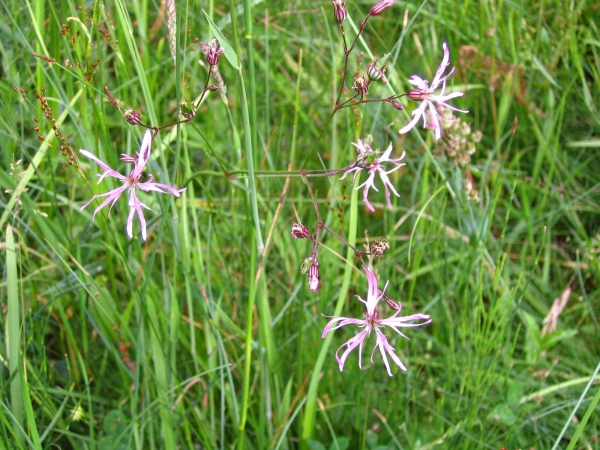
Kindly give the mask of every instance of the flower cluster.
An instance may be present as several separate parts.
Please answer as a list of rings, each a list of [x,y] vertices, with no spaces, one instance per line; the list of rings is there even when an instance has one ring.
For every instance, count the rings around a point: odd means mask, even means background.
[[[463,92],[456,90],[447,90],[447,84],[455,69],[450,66],[450,53],[447,43],[442,44],[443,55],[442,60],[431,82],[413,74],[407,81],[413,87],[406,93],[378,99],[369,98],[370,92],[378,82],[387,83],[386,74],[390,62],[388,53],[378,61],[375,57],[362,74],[360,70],[354,73],[352,87],[347,85],[349,57],[353,51],[370,18],[381,14],[395,4],[397,0],[380,0],[374,4],[360,26],[353,40],[348,40],[344,26],[348,13],[346,2],[341,0],[332,0],[333,14],[341,32],[344,52],[344,61],[340,86],[334,105],[333,114],[343,108],[374,102],[390,103],[398,112],[406,109],[401,100],[403,96],[419,104],[412,111],[410,120],[399,129],[399,134],[406,134],[422,121],[424,128],[434,131],[435,141],[451,150],[447,153],[462,163],[467,161],[474,148],[474,142],[480,139],[480,135],[470,133],[470,128],[452,115],[453,111],[464,113],[469,112],[452,105],[448,101],[464,96]],[[302,274],[308,274],[308,284],[311,291],[316,292],[320,285],[318,256],[320,231],[328,231],[353,250],[362,262],[368,283],[367,300],[357,297],[365,306],[364,318],[333,317],[325,327],[322,337],[326,337],[330,332],[349,325],[356,325],[359,329],[358,333],[343,344],[335,354],[340,370],[344,368],[347,358],[354,349],[359,349],[359,365],[362,369],[362,348],[372,331],[376,340],[371,360],[375,352],[379,350],[388,374],[393,376],[389,359],[402,370],[407,370],[383,330],[387,327],[408,340],[399,328],[417,327],[431,323],[430,315],[420,314],[400,316],[402,305],[386,295],[387,283],[382,292],[377,287],[377,277],[362,257],[382,257],[391,244],[385,239],[378,239],[370,246],[370,252],[359,251],[322,221],[318,203],[304,170],[303,179],[308,187],[317,216],[317,226],[311,234],[306,226],[298,222],[293,225],[291,235],[296,239],[310,238],[312,243],[312,254],[302,262]],[[368,137],[351,144],[356,148],[356,155],[353,162],[345,168],[328,171],[323,174],[329,176],[342,173],[341,180],[353,173],[353,185],[362,169],[366,171],[367,179],[354,188],[358,190],[363,189],[363,200],[368,210],[374,212],[375,208],[369,199],[371,189],[378,192],[377,177],[385,189],[387,206],[392,209],[391,195],[400,196],[391,179],[392,174],[404,166],[405,151],[393,158],[394,146],[391,142],[384,151],[372,147],[372,137]],[[476,192],[474,181],[467,170],[469,186],[465,186],[471,200],[476,200]],[[387,305],[394,312],[386,319],[381,309]],[[350,93],[350,98],[342,100],[343,93]],[[449,130],[448,135],[442,140],[444,128]]]

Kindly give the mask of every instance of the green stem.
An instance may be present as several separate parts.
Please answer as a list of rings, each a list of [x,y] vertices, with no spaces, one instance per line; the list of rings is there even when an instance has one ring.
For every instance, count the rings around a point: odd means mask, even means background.
[[[302,427],[301,442],[301,449],[309,449],[308,439],[313,436],[315,423],[316,409],[317,404],[316,400],[319,383],[325,359],[328,355],[333,335],[331,332],[324,340],[320,350],[312,372],[307,394],[306,408]],[[349,246],[347,252],[345,269],[343,281],[336,304],[333,316],[339,316],[346,299],[350,282],[350,278],[353,267],[352,263],[354,251]],[[353,189],[351,199],[350,216],[348,232],[348,241],[350,245],[355,246],[356,241],[358,210],[358,191]],[[359,182],[360,178],[360,173],[355,181]]]

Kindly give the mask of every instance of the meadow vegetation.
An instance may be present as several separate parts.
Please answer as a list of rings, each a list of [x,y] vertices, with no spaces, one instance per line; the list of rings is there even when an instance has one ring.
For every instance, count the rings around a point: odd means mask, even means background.
[[[0,303],[0,448],[119,449],[501,449],[600,449],[600,153],[600,8],[595,1],[398,1],[370,18],[349,60],[347,81],[340,86],[344,64],[342,37],[331,1],[148,1],[2,0],[0,7],[0,188]],[[390,53],[385,82],[372,83],[367,100],[409,92],[412,74],[433,80],[446,42],[454,72],[447,89],[465,93],[449,102],[468,114],[445,109],[441,140],[420,124],[400,135],[418,102],[402,97],[403,111],[384,101],[333,109],[340,89],[342,101],[353,96],[353,77],[363,75],[372,59]],[[427,314],[432,323],[405,331],[410,341],[383,329],[407,370],[392,364],[390,377],[371,337],[364,345],[361,371],[355,349],[340,372],[335,351],[360,329],[347,326],[321,337],[330,316],[363,317],[368,283],[361,263],[370,264],[389,300],[401,303],[402,315]],[[111,176],[96,182],[103,169],[78,151],[83,148],[126,176],[131,167],[119,155],[137,155],[146,129],[138,123],[160,126],[182,121],[157,132],[143,175],[182,190],[179,196],[139,191],[139,199],[157,213],[145,210],[146,240],[136,217],[130,238],[125,228],[130,210],[127,194],[92,217],[102,198],[81,209],[93,197],[122,185]],[[389,207],[380,180],[369,194],[370,211],[356,187],[368,176],[301,176],[346,168],[356,161],[359,138],[392,155],[406,164],[388,176],[396,192]],[[318,235],[318,288],[300,270],[315,246],[289,232],[300,221],[312,232],[318,224],[317,209],[325,227]],[[350,1],[344,27],[350,41],[376,1]],[[216,36],[226,48],[208,82],[207,46]],[[377,239],[390,244],[382,256],[358,255],[349,245],[367,253]]]

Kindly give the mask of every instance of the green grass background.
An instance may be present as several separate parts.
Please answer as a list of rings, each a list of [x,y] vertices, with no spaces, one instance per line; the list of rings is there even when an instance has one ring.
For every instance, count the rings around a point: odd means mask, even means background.
[[[366,69],[370,56],[392,52],[388,86],[373,86],[371,98],[407,91],[407,78],[416,73],[430,80],[440,62],[442,42],[448,42],[456,72],[451,83],[466,93],[453,104],[471,111],[460,118],[484,134],[469,165],[482,202],[470,203],[463,188],[464,170],[432,156],[433,135],[420,129],[402,137],[397,133],[409,116],[386,105],[373,104],[340,111],[327,126],[343,62],[341,39],[330,1],[177,1],[177,68],[169,52],[164,4],[146,1],[0,1],[0,102],[1,191],[0,444],[3,448],[119,449],[230,448],[510,449],[600,448],[599,382],[600,160],[600,7],[593,1],[401,1],[370,21],[357,50],[364,53],[362,67],[353,55],[349,73]],[[388,238],[392,248],[373,264],[382,282],[389,279],[388,295],[402,302],[404,313],[429,313],[433,324],[407,332],[411,340],[392,340],[409,371],[387,376],[380,358],[368,361],[373,339],[366,347],[362,372],[354,353],[341,374],[333,354],[354,332],[344,328],[325,341],[320,335],[331,314],[361,317],[364,309],[353,295],[366,295],[366,281],[359,262],[332,234],[324,237],[319,254],[322,288],[313,295],[299,266],[310,253],[310,242],[292,240],[288,230],[299,219],[312,229],[317,221],[306,185],[297,176],[265,177],[264,171],[299,171],[308,154],[307,169],[345,167],[356,155],[352,142],[371,134],[380,149],[393,142],[396,156],[406,150],[406,168],[391,177],[401,196],[388,211],[383,193],[370,196],[377,213],[369,213],[348,179],[312,178],[325,222],[360,248],[378,238]],[[149,240],[142,242],[136,222],[132,241],[124,234],[128,203],[121,198],[108,217],[105,209],[92,221],[93,206],[78,210],[91,196],[117,186],[109,179],[96,186],[97,167],[77,154],[83,147],[123,172],[119,154],[136,152],[144,129],[129,125],[108,101],[104,85],[127,107],[139,111],[145,123],[164,124],[177,119],[179,101],[197,98],[207,77],[198,42],[213,38],[204,10],[236,51],[232,66],[223,56],[219,65],[227,90],[225,103],[217,91],[205,98],[192,123],[161,132],[154,144],[150,172],[160,181],[188,189],[179,199],[157,195],[141,195],[158,214],[147,213]],[[572,279],[572,293],[554,334],[541,337],[542,321]],[[374,2],[348,2],[349,17],[358,24]],[[61,133],[57,138],[34,93],[44,94]],[[56,58],[56,65],[34,57],[35,53]],[[67,158],[61,153],[59,136],[67,143]]]

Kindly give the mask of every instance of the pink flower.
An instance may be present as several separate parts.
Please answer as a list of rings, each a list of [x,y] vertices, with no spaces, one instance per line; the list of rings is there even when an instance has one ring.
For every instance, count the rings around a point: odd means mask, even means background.
[[[408,82],[417,87],[408,92],[409,98],[415,101],[421,101],[421,104],[412,112],[413,118],[406,126],[399,131],[400,135],[406,133],[414,127],[418,121],[422,118],[424,123],[424,127],[430,128],[435,130],[436,140],[441,138],[441,128],[440,119],[442,119],[436,108],[435,103],[439,106],[447,107],[453,110],[465,113],[469,112],[456,108],[446,103],[448,100],[463,96],[463,92],[455,92],[445,95],[446,81],[454,72],[454,66],[445,77],[443,74],[449,64],[449,51],[446,43],[443,43],[444,57],[429,88],[428,82],[414,74]],[[440,85],[443,85],[440,94],[434,94]],[[429,108],[429,119],[432,123],[428,124],[427,117],[427,108]]]
[[[392,208],[390,196],[390,189],[398,197],[400,197],[389,179],[388,175],[406,164],[399,162],[405,157],[405,151],[398,159],[391,159],[390,157],[393,147],[391,143],[381,157],[379,149],[374,151],[370,146],[359,139],[357,143],[352,143],[357,149],[358,156],[356,162],[351,165],[340,179],[344,179],[349,173],[354,172],[354,179],[362,169],[366,169],[370,172],[367,180],[356,188],[357,190],[364,187],[363,198],[365,203],[370,211],[374,212],[376,210],[368,200],[368,194],[370,187],[377,191],[375,184],[375,176],[378,172],[386,190],[387,205]],[[388,162],[396,165],[391,170],[385,171],[382,164]]]
[[[389,376],[393,376],[390,367],[387,356],[403,371],[407,370],[397,355],[394,348],[389,343],[381,328],[386,327],[391,328],[401,336],[407,339],[409,338],[397,329],[401,327],[416,327],[428,324],[431,320],[429,315],[418,314],[402,317],[398,317],[400,310],[396,311],[392,316],[386,319],[379,319],[377,308],[378,303],[383,296],[389,282],[385,286],[383,292],[379,294],[376,277],[371,270],[364,266],[368,282],[368,292],[366,301],[359,296],[356,297],[366,305],[365,319],[341,317],[335,317],[326,325],[321,338],[326,337],[329,332],[348,325],[356,325],[363,330],[340,346],[336,353],[336,359],[339,365],[340,371],[343,371],[344,365],[349,354],[357,347],[359,348],[359,366],[362,370],[362,348],[365,340],[373,330],[376,335],[376,344],[370,359],[373,364],[373,356],[376,350],[379,349]],[[344,346],[346,349],[340,358],[337,354]],[[425,322],[417,323],[405,323],[414,320],[425,320]]]
[[[153,182],[153,176],[149,175],[150,179],[145,182],[140,182],[144,168],[150,158],[152,135],[150,130],[146,130],[142,142],[137,158],[123,154],[120,160],[130,163],[134,163],[134,167],[128,176],[124,176],[111,168],[88,151],[80,149],[80,153],[92,160],[101,167],[104,171],[99,177],[98,184],[107,176],[113,177],[123,182],[123,185],[104,194],[94,195],[86,204],[81,207],[81,211],[88,206],[94,199],[106,197],[93,213],[93,218],[102,209],[110,203],[109,214],[112,208],[120,196],[129,188],[129,204],[130,210],[126,226],[127,234],[131,239],[133,236],[133,219],[135,214],[138,215],[142,231],[142,237],[144,241],[147,239],[146,222],[143,213],[143,208],[152,211],[152,209],[138,199],[136,193],[136,188],[146,192],[151,191],[163,193],[170,193],[178,197],[186,188],[178,190],[168,185]]]

